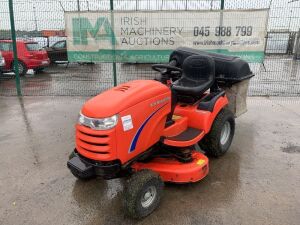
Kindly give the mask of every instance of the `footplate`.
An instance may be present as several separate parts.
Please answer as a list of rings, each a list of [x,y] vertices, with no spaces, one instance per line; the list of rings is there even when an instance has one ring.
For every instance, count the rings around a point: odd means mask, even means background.
[[[170,146],[183,147],[191,146],[195,144],[201,140],[204,136],[205,134],[203,130],[196,129],[194,128],[188,127],[185,131],[177,135],[178,136],[166,137],[164,138],[163,143]]]

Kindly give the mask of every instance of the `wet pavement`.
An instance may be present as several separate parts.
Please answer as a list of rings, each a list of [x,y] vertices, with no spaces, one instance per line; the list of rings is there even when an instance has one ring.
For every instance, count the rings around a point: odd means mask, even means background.
[[[63,225],[126,225],[131,224],[150,225],[154,224],[171,225],[206,225],[210,224],[247,225],[259,224],[286,225],[298,225],[300,220],[300,100],[295,98],[249,98],[248,105],[249,111],[238,119],[235,137],[230,150],[224,157],[210,160],[210,173],[205,179],[195,184],[177,185],[166,184],[164,195],[160,206],[153,214],[140,221],[130,219],[124,216],[121,204],[122,198],[123,180],[119,179],[107,181],[99,179],[86,182],[77,181],[68,170],[66,166],[68,155],[74,146],[74,127],[80,107],[86,98],[62,97],[25,97],[21,99],[13,97],[0,97],[0,225]]]
[[[25,77],[21,77],[21,86],[23,95],[28,96],[90,96],[95,95],[100,92],[113,86],[113,73],[112,64],[105,63],[82,65],[75,63],[65,64],[51,66],[42,73],[35,75],[31,69]],[[285,58],[272,56],[265,59],[264,64],[250,64],[251,69],[256,76],[250,80],[249,95],[254,96],[300,96],[300,61],[295,61],[290,58]],[[152,79],[159,76],[156,72],[152,70],[150,64],[123,64],[117,63],[117,82],[120,83],[135,79]],[[15,81],[13,73],[0,75],[0,96],[9,96],[16,95]]]

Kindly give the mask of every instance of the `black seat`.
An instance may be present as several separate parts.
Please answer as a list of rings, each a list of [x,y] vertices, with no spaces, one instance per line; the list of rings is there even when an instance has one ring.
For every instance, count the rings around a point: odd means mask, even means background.
[[[180,95],[195,96],[200,96],[212,86],[215,80],[215,65],[214,61],[210,56],[200,55],[194,55],[187,57],[184,61],[182,65],[183,73],[180,79],[174,82],[172,88],[176,93]]]

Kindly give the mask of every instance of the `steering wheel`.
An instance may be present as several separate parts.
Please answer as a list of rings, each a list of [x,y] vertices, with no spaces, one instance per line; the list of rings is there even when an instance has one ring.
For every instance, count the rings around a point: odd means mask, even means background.
[[[156,71],[161,73],[163,76],[163,74],[167,74],[173,72],[181,73],[182,71],[182,69],[178,67],[173,66],[166,64],[153,64],[152,67],[152,69]]]

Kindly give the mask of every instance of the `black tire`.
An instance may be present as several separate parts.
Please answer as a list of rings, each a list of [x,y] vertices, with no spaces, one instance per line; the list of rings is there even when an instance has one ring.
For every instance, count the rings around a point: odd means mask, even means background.
[[[21,76],[25,76],[27,74],[28,68],[27,67],[23,62],[19,61],[18,60],[19,74]]]
[[[132,218],[138,219],[145,217],[153,212],[158,206],[160,202],[161,197],[164,184],[159,175],[155,173],[150,170],[142,170],[137,172],[130,177],[127,182],[124,192],[124,201],[123,203],[126,214]]]
[[[211,130],[199,143],[200,148],[207,153],[207,155],[215,157],[219,157],[225,154],[228,150],[230,146],[233,139],[235,128],[235,121],[233,113],[228,109],[224,107],[219,113],[216,117],[211,129]],[[224,134],[224,132],[222,136],[222,129],[224,128],[225,130],[229,129],[228,126],[230,127],[230,130],[227,137],[227,135],[224,136],[228,138],[221,139],[221,138]]]

